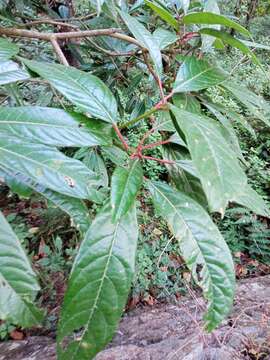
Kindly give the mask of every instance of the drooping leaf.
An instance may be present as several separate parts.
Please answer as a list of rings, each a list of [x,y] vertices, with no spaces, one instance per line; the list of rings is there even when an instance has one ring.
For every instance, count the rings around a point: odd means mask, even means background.
[[[124,12],[120,12],[122,18],[132,34],[141,44],[144,47],[148,50],[152,60],[154,64],[155,70],[158,76],[161,76],[163,71],[162,58],[159,47],[152,34],[135,18]]]
[[[108,203],[98,214],[87,233],[74,263],[64,301],[58,329],[58,352],[60,360],[73,359],[91,360],[111,339],[121,316],[128,294],[135,267],[135,257],[138,234],[136,215],[134,206],[119,222],[113,224],[111,220],[111,207]]]
[[[185,135],[193,163],[196,168],[209,204],[211,211],[219,212],[223,215],[227,206],[229,201],[234,200],[241,188],[245,187],[247,183],[247,179],[243,171],[238,162],[235,154],[211,119],[203,116],[199,116],[179,109],[174,106],[170,106],[175,116],[178,125]]]
[[[25,106],[21,107],[0,107],[0,133],[4,136],[15,136],[31,142],[41,143],[52,146],[70,147],[71,146],[75,147],[104,145],[110,143],[110,139],[106,135],[103,130],[98,127],[99,123],[82,115],[54,108]],[[81,125],[84,121],[87,125],[87,128]]]
[[[165,8],[166,7],[153,2],[154,1],[145,0],[145,3],[156,13],[168,24],[177,30],[179,29],[179,23],[170,12],[169,10]]]
[[[242,188],[237,196],[234,200],[235,202],[248,208],[256,214],[270,218],[270,210],[262,198],[248,185],[246,187]]]
[[[184,16],[182,20],[184,24],[202,24],[207,25],[211,24],[212,25],[221,25],[232,28],[245,35],[249,37],[251,36],[249,31],[246,29],[241,25],[226,17],[222,15],[205,11],[207,12],[198,12],[190,13]]]
[[[242,153],[238,140],[238,138],[235,131],[233,126],[230,120],[221,113],[219,111],[217,107],[216,107],[214,103],[204,102],[203,103],[206,107],[218,120],[222,125],[221,130],[222,134],[224,137],[232,147],[236,154],[239,159],[245,164],[245,160]]]
[[[153,33],[152,35],[154,38],[159,47],[160,50],[162,50],[169,46],[170,45],[176,42],[178,39],[177,35],[173,32],[162,28],[157,28]]]
[[[109,158],[113,163],[119,166],[125,166],[129,159],[129,157],[127,153],[118,147],[114,145],[112,146],[103,146],[101,150],[105,157]]]
[[[220,14],[220,10],[218,5],[217,0],[207,0],[205,1],[204,2],[204,12],[209,12],[217,14]],[[217,40],[216,39],[210,36],[206,35],[202,35],[202,40],[201,51],[203,52],[207,52],[211,50],[212,48],[213,43]],[[215,29],[220,30],[221,26],[219,25],[209,25],[209,27]]]
[[[27,327],[39,324],[43,317],[43,312],[34,306],[33,301],[39,289],[36,276],[32,269],[28,259],[18,239],[1,212],[0,213],[0,296],[0,320],[7,320],[23,327]]]
[[[109,88],[97,77],[72,67],[67,67],[63,65],[32,61],[23,59],[23,61],[29,69],[36,73],[45,79],[61,93],[71,102],[77,106],[81,110],[90,114],[95,117],[111,123],[116,123],[118,118],[117,104],[115,99]]]
[[[114,172],[112,177],[111,184],[111,196],[112,214],[112,218],[113,222],[118,221],[122,216],[126,214],[135,201],[138,192],[141,186],[143,178],[143,171],[140,163],[138,160],[130,161],[130,164],[128,168],[121,167],[117,167]]]
[[[164,159],[172,160],[176,163],[168,165],[167,168],[171,180],[177,189],[190,197],[207,209],[208,206],[206,197],[201,184],[197,171],[190,158],[190,156],[186,149],[182,149],[177,146],[173,145],[167,145],[163,147],[162,151]],[[188,161],[192,164],[188,167],[187,164],[183,165],[183,162],[187,162]]]
[[[238,49],[244,54],[251,58],[254,63],[258,65],[260,65],[260,63],[258,59],[254,53],[250,50],[248,46],[247,46],[242,42],[231,35],[223,31],[216,30],[216,29],[205,28],[198,31],[202,34],[204,34],[214,37],[212,38],[217,38],[221,40],[225,43],[230,45]]]
[[[48,200],[68,215],[74,222],[77,228],[80,232],[85,233],[88,229],[91,223],[89,212],[84,202],[80,199],[79,199],[61,194],[58,192],[53,191],[40,184],[36,183],[27,176],[20,173],[9,170],[3,167],[0,167],[0,172],[2,169],[3,173],[4,179],[9,187],[10,183],[6,181],[8,176],[11,179],[15,180],[20,187],[23,186],[29,190],[34,191],[38,193]],[[15,188],[11,188],[13,192]]]
[[[235,283],[234,267],[231,255],[227,245],[216,226],[211,219],[207,212],[197,203],[194,200],[166,184],[158,182],[149,182],[149,187],[156,210],[161,216],[165,218],[171,231],[179,242],[181,253],[192,273],[193,277],[196,282],[202,289],[205,297],[208,301],[208,307],[206,315],[205,313],[206,329],[209,331],[213,330],[226,316],[229,312],[231,308],[233,300]]]
[[[88,169],[84,164],[77,160],[68,157],[56,149],[40,144],[23,143],[12,137],[0,138],[0,165],[5,167],[9,170],[23,174],[27,176],[34,181],[41,184],[50,189],[66,195],[84,199],[89,199],[96,202],[103,202],[103,197],[96,189],[101,185],[99,177]]]
[[[9,59],[15,55],[19,52],[19,48],[16,44],[11,42],[4,38],[0,38],[0,61],[5,61]]]
[[[270,126],[270,104],[263,99],[262,97],[257,95],[246,88],[247,87],[240,86],[231,82],[225,82],[222,86],[231,92],[236,99],[246,106],[249,111],[255,116],[262,121],[268,126]]]
[[[81,160],[87,167],[98,175],[102,180],[102,184],[104,187],[108,187],[108,183],[109,181],[106,166],[102,158],[99,154],[95,148],[91,149],[85,148],[80,148],[76,153],[74,158]]]
[[[210,65],[207,61],[198,59],[194,57],[188,57],[180,67],[173,87],[175,93],[180,92],[198,91],[220,83],[226,79],[227,75],[220,69],[214,65]]]
[[[4,85],[18,81],[20,81],[25,80],[29,78],[29,74],[24,70],[20,69],[19,65],[18,64],[14,62],[9,60],[10,61],[0,61],[0,85]]]

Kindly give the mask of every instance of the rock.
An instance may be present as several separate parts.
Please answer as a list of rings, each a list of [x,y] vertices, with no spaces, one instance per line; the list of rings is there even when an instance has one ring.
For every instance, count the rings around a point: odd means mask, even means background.
[[[254,353],[262,346],[269,352],[264,359],[270,359],[270,301],[270,275],[265,277],[244,280],[239,283],[234,307],[229,318],[212,334],[204,334],[202,318],[204,304],[202,299],[192,300],[187,298],[174,305],[168,304],[136,309],[123,317],[116,334],[109,347],[96,356],[95,360],[211,360],[224,360],[247,359],[249,348],[251,346]],[[46,337],[31,337],[22,341],[11,341],[4,343],[0,343],[0,360],[56,360],[54,340]]]

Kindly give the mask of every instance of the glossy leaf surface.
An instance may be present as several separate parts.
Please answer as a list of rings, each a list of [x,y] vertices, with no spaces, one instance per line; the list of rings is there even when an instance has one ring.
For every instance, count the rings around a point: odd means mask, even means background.
[[[175,82],[173,86],[173,90],[175,93],[180,92],[198,91],[220,83],[226,79],[227,75],[220,69],[204,60],[200,60],[194,57],[188,57],[184,62],[179,68]]]
[[[112,218],[114,222],[119,220],[124,214],[126,214],[135,201],[138,192],[141,186],[143,178],[143,171],[140,162],[137,160],[130,162],[130,166],[126,168],[122,167],[117,167],[114,172],[112,177],[111,184],[111,196],[112,214]]]
[[[207,117],[199,116],[171,106],[171,108],[176,118],[177,123],[185,135],[193,163],[196,168],[209,204],[211,211],[215,211],[224,214],[228,202],[233,200],[237,195],[241,188],[245,187],[247,183],[247,179],[237,160],[236,155],[223,137],[213,121]]]
[[[33,305],[33,301],[39,289],[36,276],[32,269],[28,259],[17,237],[13,231],[1,212],[0,213],[0,290],[0,316],[1,320],[7,320],[23,327],[27,327],[39,324],[43,316],[42,312]]]
[[[29,78],[29,74],[25,71],[20,68],[18,64],[12,61],[0,61],[0,85],[4,85],[15,82],[25,80]]]
[[[26,141],[46,144],[52,146],[71,147],[94,146],[109,143],[110,139],[105,137],[104,131],[96,126],[95,121],[87,118],[82,115],[58,109],[42,107],[22,106],[24,107],[0,107],[0,133],[4,136],[13,136],[22,138]],[[87,128],[80,126],[83,121],[89,123]]]
[[[79,108],[80,110],[88,113],[95,117],[111,123],[116,123],[118,118],[117,104],[115,99],[109,88],[97,77],[95,76],[72,67],[67,67],[63,65],[32,61],[24,59],[24,61],[28,68],[50,82],[51,85],[53,86],[71,102]]]
[[[16,138],[0,138],[0,164],[9,170],[23,174],[27,176],[34,181],[41,184],[50,189],[71,196],[78,198],[89,199],[93,201],[99,202],[103,200],[101,195],[96,191],[100,184],[100,178],[92,172],[82,163],[66,156],[54,148],[39,144],[29,144],[19,142]]]
[[[187,14],[183,19],[183,23],[186,24],[199,24],[210,25],[208,24],[215,25],[222,25],[234,29],[243,34],[247,36],[251,36],[250,35],[249,31],[239,24],[228,18],[222,15],[205,11],[207,12],[197,12]]]
[[[204,296],[208,301],[208,309],[205,317],[207,330],[211,331],[223,320],[230,311],[233,301],[235,283],[234,270],[234,266],[230,252],[227,245],[216,226],[211,219],[207,212],[197,203],[187,196],[166,184],[158,182],[151,182],[149,186],[155,207],[159,215],[165,218],[171,231],[179,242],[181,253],[185,260],[187,265],[191,271],[194,279],[199,286],[203,289]]]
[[[161,76],[163,71],[162,58],[159,47],[152,34],[135,18],[126,13],[122,12],[121,11],[121,16],[124,21],[132,34],[133,34],[136,39],[140,42],[142,46],[148,49],[149,53],[154,64],[155,70],[157,74],[157,75]]]
[[[111,207],[108,203],[98,214],[87,233],[76,258],[73,267],[64,301],[58,329],[58,352],[60,360],[75,360],[79,359],[86,360],[92,359],[111,339],[121,316],[128,295],[131,282],[134,272],[138,230],[134,206],[119,222],[111,223]]]

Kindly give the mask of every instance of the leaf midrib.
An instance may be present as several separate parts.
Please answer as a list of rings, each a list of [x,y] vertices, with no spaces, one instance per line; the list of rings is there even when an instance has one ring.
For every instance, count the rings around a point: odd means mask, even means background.
[[[105,265],[104,272],[100,281],[100,285],[98,289],[95,301],[93,305],[90,313],[89,318],[86,324],[80,340],[77,345],[76,349],[72,356],[71,360],[76,360],[75,355],[77,354],[80,347],[84,339],[84,337],[87,331],[88,331],[89,325],[91,321],[97,306],[98,300],[99,302],[101,292],[103,287],[104,281],[106,277],[111,259],[113,254],[113,249],[116,241],[116,237],[119,225],[120,225],[120,221],[119,220],[115,226],[115,228],[109,250],[108,257],[107,261]]]

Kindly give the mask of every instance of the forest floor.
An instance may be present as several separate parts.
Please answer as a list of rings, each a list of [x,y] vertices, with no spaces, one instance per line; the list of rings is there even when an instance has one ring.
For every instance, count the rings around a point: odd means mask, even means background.
[[[179,302],[172,304],[163,304],[138,308],[125,315],[111,344],[97,356],[95,360],[199,360],[204,359],[229,360],[242,359],[261,360],[270,359],[270,275],[252,278],[239,281],[233,309],[229,317],[222,323],[220,327],[211,334],[206,334],[203,330],[203,323],[202,316],[205,309],[205,302],[191,291],[190,296],[182,298]],[[21,341],[11,341],[0,343],[0,360],[55,360],[55,341],[52,337],[38,336],[27,338]]]

